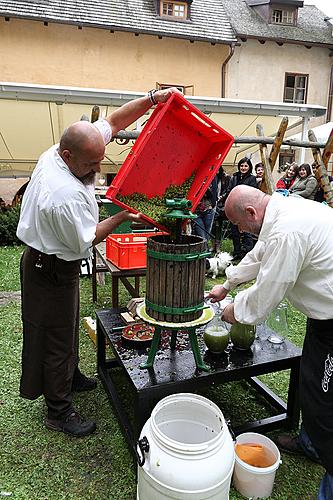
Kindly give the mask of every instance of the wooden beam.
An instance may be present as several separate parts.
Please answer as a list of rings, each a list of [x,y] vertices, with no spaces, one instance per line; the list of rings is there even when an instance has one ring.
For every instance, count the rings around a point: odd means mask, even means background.
[[[251,136],[234,136],[234,144],[274,144],[274,138],[262,136],[263,137]],[[299,147],[310,148],[314,146],[316,147],[323,148],[325,147],[325,143],[315,141],[317,142],[313,143],[308,141],[303,141],[291,139],[284,139],[281,144],[286,145],[292,147]],[[138,138],[141,132],[137,131],[127,131],[121,130],[112,138],[129,139],[134,140]]]
[[[100,114],[100,110],[99,106],[95,105],[96,106],[93,106],[91,114],[91,123],[93,123],[99,119]]]
[[[259,144],[261,159],[264,169],[264,178],[261,184],[260,189],[266,193],[271,194],[274,192],[275,188],[270,165],[268,152],[266,144]],[[258,136],[264,136],[263,126],[257,123],[256,129]]]
[[[322,159],[326,169],[328,168],[328,164],[333,151],[333,127],[323,152],[322,155]]]
[[[271,169],[271,171],[273,171],[276,161],[277,158],[280,151],[280,148],[282,144],[285,132],[286,132],[288,124],[288,118],[284,116],[281,122],[271,150],[269,157],[269,161]]]
[[[329,179],[326,167],[327,167],[328,161],[331,155],[333,147],[333,136],[332,131],[325,147],[325,155],[326,165],[325,165],[319,148],[315,147],[312,147],[312,151],[314,159],[318,166],[316,170],[316,177],[323,190],[325,199],[328,205],[333,208],[333,190],[331,185]],[[313,130],[309,130],[308,133],[309,140],[316,143],[316,137]]]

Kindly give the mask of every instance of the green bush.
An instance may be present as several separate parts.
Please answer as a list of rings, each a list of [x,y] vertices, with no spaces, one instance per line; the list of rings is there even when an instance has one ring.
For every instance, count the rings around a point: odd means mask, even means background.
[[[19,219],[20,211],[20,205],[18,204],[13,208],[0,211],[0,246],[14,245],[22,243],[19,240],[16,235],[16,231]]]

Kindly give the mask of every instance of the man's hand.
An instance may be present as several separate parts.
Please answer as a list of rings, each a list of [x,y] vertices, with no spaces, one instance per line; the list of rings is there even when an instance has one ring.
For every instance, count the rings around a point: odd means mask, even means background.
[[[227,322],[231,324],[235,323],[236,321],[234,314],[234,303],[227,305],[223,311],[221,318],[222,320]]]
[[[135,222],[145,222],[141,213],[137,213],[135,214],[125,210],[118,212],[115,215],[111,216],[104,220],[98,223],[96,227],[95,238],[92,243],[93,246],[96,245],[105,239],[108,234],[112,233],[114,229],[118,227],[121,223],[126,221]]]
[[[141,213],[132,213],[126,210],[122,212],[124,219],[124,221],[127,221],[139,223],[147,223],[147,221],[143,218],[143,214]]]
[[[154,100],[159,103],[165,103],[170,97],[173,93],[182,93],[175,87],[170,87],[170,88],[154,92],[153,97],[154,95]]]
[[[225,298],[229,291],[230,290],[226,290],[222,285],[215,285],[210,292],[207,297],[208,298],[210,298],[212,303],[214,303],[220,301]]]

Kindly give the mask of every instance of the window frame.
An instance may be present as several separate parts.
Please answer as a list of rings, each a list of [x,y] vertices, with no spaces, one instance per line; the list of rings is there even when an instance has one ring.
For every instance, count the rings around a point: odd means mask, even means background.
[[[285,75],[284,85],[283,98],[283,102],[293,103],[298,104],[306,104],[307,102],[308,90],[309,78],[309,74],[286,72]],[[299,89],[300,90],[304,91],[304,100],[300,102],[296,99],[296,93]],[[291,87],[287,86],[287,81],[288,77],[295,77],[295,83],[294,87]],[[297,78],[305,78],[305,87],[301,87],[298,85],[296,83]],[[293,89],[293,100],[290,100],[290,98],[287,98],[287,90],[289,89]]]
[[[296,150],[292,148],[288,148],[290,149],[281,149],[279,153],[279,160],[278,158],[279,163],[278,168],[278,173],[284,171],[280,168],[288,162],[289,163],[295,162],[296,154]]]
[[[189,6],[187,1],[183,0],[160,0],[160,7],[159,11],[160,17],[162,17],[166,19],[170,19],[180,21],[184,21],[188,20],[189,16]],[[184,16],[179,16],[175,15],[175,7],[184,7]],[[172,14],[165,13],[163,12],[164,8],[164,5],[171,6],[172,6]]]
[[[271,21],[269,21],[273,24],[279,25],[294,26],[296,25],[296,18],[297,20],[296,10],[279,9],[275,8],[273,8],[271,14]],[[275,13],[280,13],[281,15],[281,21],[276,20],[275,17]],[[292,16],[292,18],[291,22],[288,21],[288,16]]]

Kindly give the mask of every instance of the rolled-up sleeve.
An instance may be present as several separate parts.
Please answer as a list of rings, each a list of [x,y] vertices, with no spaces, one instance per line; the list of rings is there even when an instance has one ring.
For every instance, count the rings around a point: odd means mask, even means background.
[[[260,267],[255,283],[249,288],[238,293],[234,302],[234,312],[236,320],[242,323],[249,324],[257,324],[263,322],[267,317],[271,310],[275,308],[294,286],[302,267],[307,246],[304,235],[296,232],[289,233],[270,239],[265,245],[264,252],[262,256]]]
[[[111,141],[112,135],[112,130],[110,125],[107,120],[103,119],[100,119],[93,123],[94,126],[98,129],[102,136],[103,138],[105,146],[106,145]]]
[[[229,290],[233,290],[237,286],[241,284],[255,279],[259,271],[263,254],[264,253],[265,245],[262,241],[258,241],[252,250],[246,254],[246,255],[240,262],[237,266],[229,266],[225,272],[227,277],[227,281],[223,285],[225,289]]]

